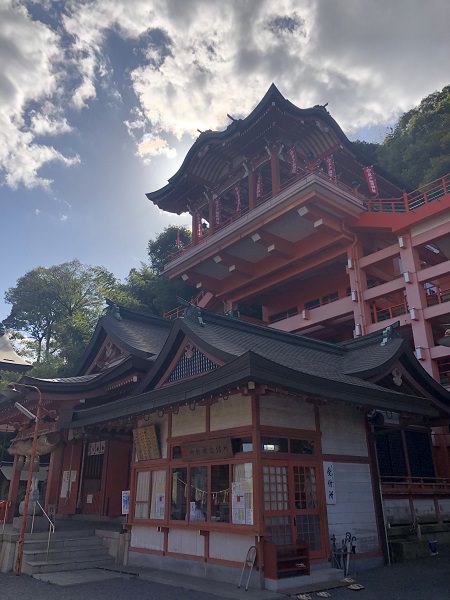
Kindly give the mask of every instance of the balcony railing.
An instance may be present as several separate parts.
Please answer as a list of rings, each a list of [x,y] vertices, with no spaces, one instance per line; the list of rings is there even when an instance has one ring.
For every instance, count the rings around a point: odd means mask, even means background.
[[[427,306],[432,306],[446,302],[450,301],[450,289],[441,290],[437,288],[432,293],[428,293],[426,298]]]
[[[450,385],[450,358],[447,359],[441,360],[438,361],[438,363],[439,377],[441,385],[446,386],[446,387]]]
[[[381,479],[382,489],[383,493],[404,495],[409,494],[419,495],[434,494],[441,494],[450,495],[450,478],[443,478],[396,476],[384,476],[379,479]]]
[[[407,313],[408,308],[406,302],[402,302],[402,303],[385,308],[379,308],[373,307],[372,314],[372,319],[373,323],[375,323],[391,319]]]
[[[209,229],[199,237],[196,243],[192,242],[180,249],[175,251],[170,254],[170,259],[173,260],[186,252],[194,246],[198,246],[210,238],[210,236],[238,220],[249,212],[249,207],[244,207],[214,226],[214,230]],[[331,181],[329,177],[323,171],[312,171],[300,170],[298,174],[291,177],[280,183],[280,191],[286,189],[298,181],[303,179],[312,174],[320,177],[332,185],[342,190],[355,196],[361,201],[361,206],[367,199],[354,189],[339,181]],[[260,206],[273,197],[271,189],[255,201],[255,206]]]
[[[409,211],[414,211],[418,208],[439,199],[445,195],[450,193],[450,173],[443,177],[435,180],[409,193],[405,193],[402,197],[383,199],[372,199],[367,202],[367,208],[370,212],[393,213],[405,213]]]

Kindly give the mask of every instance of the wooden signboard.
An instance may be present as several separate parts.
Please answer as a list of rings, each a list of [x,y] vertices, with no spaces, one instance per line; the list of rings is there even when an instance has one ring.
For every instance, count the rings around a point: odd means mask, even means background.
[[[133,434],[137,461],[157,459],[161,458],[161,456],[155,424],[139,428],[133,430]]]
[[[231,438],[218,438],[185,444],[181,446],[182,459],[187,462],[195,461],[199,461],[229,458],[233,456]]]

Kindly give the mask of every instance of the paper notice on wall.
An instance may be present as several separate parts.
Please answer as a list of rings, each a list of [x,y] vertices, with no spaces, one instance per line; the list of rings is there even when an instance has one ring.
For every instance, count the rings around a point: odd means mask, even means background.
[[[165,516],[165,494],[157,494],[155,500],[155,518],[159,519],[163,519]]]
[[[127,515],[129,514],[129,510],[130,492],[129,490],[125,490],[121,492],[121,509],[122,515]]]
[[[245,493],[241,489],[240,482],[232,482],[232,522],[235,524],[246,524],[246,510]]]
[[[70,471],[63,471],[61,488],[60,497],[62,498],[66,498],[68,497],[69,487],[70,475]]]
[[[75,482],[77,477],[77,471],[63,471],[60,495],[61,498],[69,498],[70,492],[71,484]]]

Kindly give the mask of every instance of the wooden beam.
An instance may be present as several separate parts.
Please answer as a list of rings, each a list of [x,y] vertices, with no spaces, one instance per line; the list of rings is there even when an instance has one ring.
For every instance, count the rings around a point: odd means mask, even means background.
[[[262,245],[266,248],[268,255],[272,256],[277,255],[281,256],[284,258],[293,258],[295,249],[293,244],[275,235],[265,231],[259,231],[251,236],[252,241]]]
[[[230,273],[238,273],[243,275],[249,277],[253,275],[253,265],[249,262],[243,259],[234,256],[224,252],[220,252],[220,253],[213,257],[213,261],[217,264],[221,264],[225,265]]]

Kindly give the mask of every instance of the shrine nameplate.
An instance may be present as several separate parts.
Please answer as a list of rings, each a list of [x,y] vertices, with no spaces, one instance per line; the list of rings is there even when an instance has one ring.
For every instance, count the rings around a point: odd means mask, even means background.
[[[188,443],[181,446],[181,455],[183,460],[188,462],[193,461],[220,459],[229,458],[233,456],[231,438],[217,438],[215,439],[205,440],[197,442]]]

